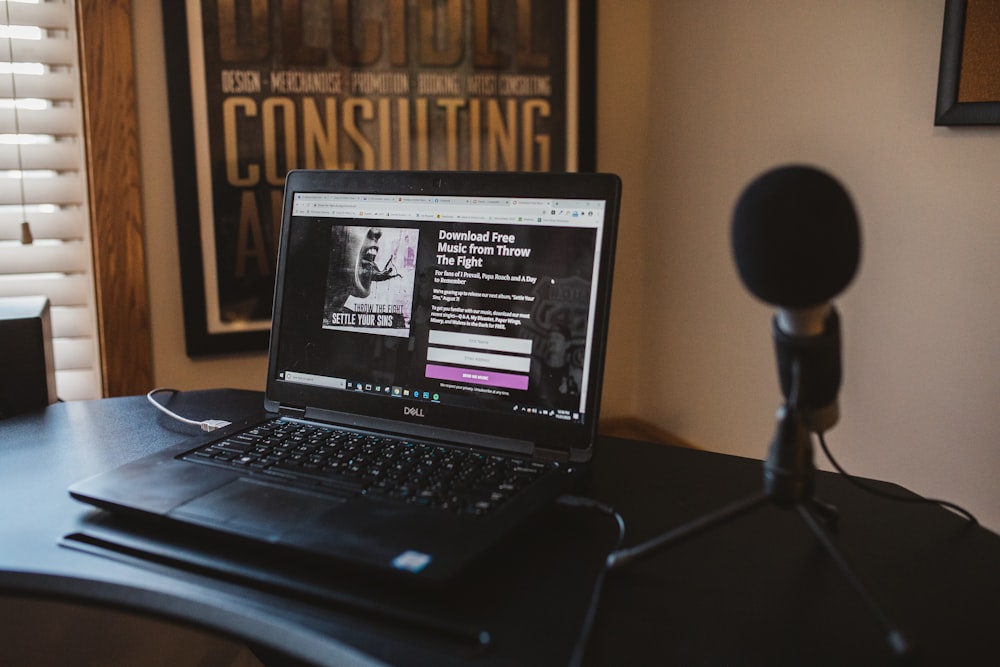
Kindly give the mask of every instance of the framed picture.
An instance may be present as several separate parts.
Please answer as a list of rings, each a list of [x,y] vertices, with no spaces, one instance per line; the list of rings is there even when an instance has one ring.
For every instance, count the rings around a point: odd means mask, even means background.
[[[595,162],[595,82],[596,0],[162,0],[170,122],[187,353],[196,356],[266,349],[270,325],[276,251],[285,173],[294,168],[490,170],[495,171],[593,171]]]
[[[1000,124],[1000,4],[992,0],[946,0],[935,118],[935,125],[946,126]]]

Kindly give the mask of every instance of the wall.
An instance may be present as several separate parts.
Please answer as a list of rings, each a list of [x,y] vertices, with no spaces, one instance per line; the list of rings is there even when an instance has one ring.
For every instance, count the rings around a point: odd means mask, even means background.
[[[770,310],[742,289],[730,258],[728,229],[732,206],[741,189],[761,171],[780,163],[807,162],[829,169],[850,188],[862,218],[864,244],[863,269],[838,304],[844,321],[845,369],[841,420],[828,439],[844,466],[861,475],[892,480],[923,494],[944,497],[970,506],[991,529],[1000,529],[1000,409],[1000,359],[990,325],[1000,294],[1000,234],[994,178],[1000,163],[1000,129],[952,129],[932,127],[944,2],[904,0],[731,0],[599,1],[598,168],[622,175],[625,195],[619,245],[604,412],[610,415],[637,414],[706,448],[760,459],[770,439],[779,397],[769,336]],[[261,388],[264,375],[263,354],[191,362],[184,354],[166,114],[159,2],[134,2],[145,204],[157,383],[187,389],[210,386]]]
[[[228,387],[263,390],[266,367],[266,353],[229,355],[216,358],[193,360],[186,356],[185,349],[179,261],[167,98],[161,2],[152,0],[136,0],[132,3],[137,97],[142,178],[143,212],[146,228],[147,274],[150,287],[150,303],[155,384],[185,390],[216,387]],[[181,3],[177,3],[176,11],[182,11]]]
[[[223,386],[263,390],[267,355],[254,353],[194,360],[185,355],[183,320],[176,228],[165,76],[164,47],[160,2],[133,1],[133,23],[137,80],[148,274],[150,278],[154,365],[156,385],[190,389]],[[637,372],[631,314],[641,301],[639,280],[642,257],[639,223],[643,218],[643,162],[635,158],[644,152],[643,122],[647,98],[649,35],[634,26],[648,26],[649,2],[641,0],[607,12],[600,31],[600,117],[609,121],[600,123],[598,151],[603,157],[601,167],[621,174],[628,194],[623,205],[623,230],[619,240],[619,256],[625,258],[618,266],[604,409],[607,415],[631,414]],[[626,35],[634,50],[618,49]]]
[[[845,381],[841,398],[842,420],[827,438],[840,463],[856,474],[895,481],[922,494],[943,497],[968,506],[991,528],[1000,529],[1000,353],[995,322],[1000,290],[1000,223],[996,177],[1000,164],[1000,128],[954,129],[932,127],[944,2],[789,0],[653,3],[650,107],[646,236],[649,252],[643,282],[647,299],[654,304],[640,328],[644,353],[637,411],[688,439],[714,450],[760,458],[771,436],[779,397],[769,337],[770,310],[743,291],[731,260],[728,235],[732,206],[741,189],[760,172],[779,163],[806,162],[822,166],[840,178],[853,194],[862,222],[864,245],[861,272],[838,303],[844,322]]]

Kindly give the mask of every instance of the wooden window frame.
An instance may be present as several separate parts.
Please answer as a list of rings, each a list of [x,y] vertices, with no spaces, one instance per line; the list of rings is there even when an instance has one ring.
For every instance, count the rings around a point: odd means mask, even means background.
[[[131,19],[131,0],[78,0],[76,5],[81,77],[81,93],[86,151],[91,237],[93,252],[97,318],[104,397],[142,394],[154,387],[149,298],[146,275],[134,64]]]

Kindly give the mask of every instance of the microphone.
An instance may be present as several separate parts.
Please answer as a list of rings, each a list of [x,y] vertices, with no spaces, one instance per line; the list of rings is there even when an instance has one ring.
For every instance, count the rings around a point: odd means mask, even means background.
[[[799,411],[808,430],[821,433],[834,425],[840,416],[837,398],[841,382],[840,319],[831,301],[851,283],[860,262],[860,228],[852,199],[837,180],[817,168],[792,164],[765,172],[746,187],[735,205],[732,228],[732,246],[738,273],[746,288],[759,299],[776,307],[772,325],[782,392],[791,407]]]

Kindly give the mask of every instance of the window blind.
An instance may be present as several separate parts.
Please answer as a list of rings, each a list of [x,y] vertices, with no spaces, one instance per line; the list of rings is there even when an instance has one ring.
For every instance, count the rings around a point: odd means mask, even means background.
[[[75,30],[75,9],[73,0],[0,0],[0,205],[0,296],[43,295],[50,299],[57,392],[62,400],[97,398],[102,395],[88,213],[77,44]]]

